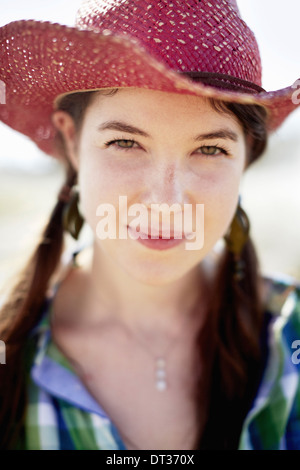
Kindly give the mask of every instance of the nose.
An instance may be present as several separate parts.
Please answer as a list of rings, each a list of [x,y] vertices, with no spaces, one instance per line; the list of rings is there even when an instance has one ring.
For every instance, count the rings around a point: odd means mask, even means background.
[[[149,204],[166,204],[170,205],[176,204],[183,207],[183,204],[188,202],[188,194],[185,182],[184,171],[174,162],[172,163],[165,163],[155,167],[151,173],[151,177],[147,181],[147,188],[144,203]]]

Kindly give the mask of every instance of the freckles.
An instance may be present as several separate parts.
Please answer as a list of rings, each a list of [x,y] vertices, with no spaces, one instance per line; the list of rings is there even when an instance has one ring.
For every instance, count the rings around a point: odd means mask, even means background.
[[[224,234],[230,222],[235,209],[239,188],[239,180],[238,173],[227,165],[222,165],[222,167],[211,171],[207,171],[204,176],[198,178],[198,187],[195,192],[198,203],[203,202],[204,204],[204,226],[209,240],[215,240],[215,242]]]
[[[198,174],[195,181],[194,181],[192,186],[195,193],[205,198],[207,196],[214,198],[217,194],[216,191],[222,193],[222,188],[226,187],[226,184],[222,176],[219,171],[213,171],[211,172],[206,172],[202,175]]]

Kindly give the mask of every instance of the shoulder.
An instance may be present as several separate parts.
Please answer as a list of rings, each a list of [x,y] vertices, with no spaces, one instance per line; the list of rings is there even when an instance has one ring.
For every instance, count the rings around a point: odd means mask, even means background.
[[[298,316],[300,322],[300,281],[292,277],[282,273],[277,274],[267,275],[262,276],[261,283],[264,309],[272,315],[272,317],[279,317],[279,316],[287,318],[293,315]]]
[[[285,350],[285,354],[291,358],[295,357],[295,353],[300,347],[300,282],[294,278],[280,273],[272,276],[264,276],[262,280],[264,291],[264,309],[269,318],[269,340],[273,345],[277,345],[277,349],[282,351]],[[298,362],[293,361],[300,373],[300,357]]]
[[[89,272],[92,261],[92,252],[90,248],[86,248],[75,251],[74,250],[65,252],[62,257],[61,264],[51,281],[51,285],[49,287],[48,295],[51,299],[52,305],[52,315],[57,319],[66,320],[75,319],[80,311],[82,310],[85,299],[85,294],[89,280]]]

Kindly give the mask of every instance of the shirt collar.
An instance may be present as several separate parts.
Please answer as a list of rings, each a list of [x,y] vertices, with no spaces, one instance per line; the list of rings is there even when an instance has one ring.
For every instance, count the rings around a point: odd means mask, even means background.
[[[37,337],[37,350],[31,371],[31,376],[36,385],[46,391],[51,395],[64,400],[88,412],[96,413],[102,417],[107,417],[106,413],[88,391],[79,378],[66,358],[52,340],[50,324],[51,319],[52,305],[51,301],[48,301],[42,319],[34,333]]]

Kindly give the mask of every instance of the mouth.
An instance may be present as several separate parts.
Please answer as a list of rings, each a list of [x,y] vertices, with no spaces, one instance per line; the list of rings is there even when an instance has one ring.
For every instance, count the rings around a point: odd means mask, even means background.
[[[182,244],[186,237],[184,233],[180,232],[170,231],[170,233],[164,231],[149,233],[146,229],[138,231],[133,227],[127,225],[128,232],[131,238],[139,243],[145,247],[149,249],[162,251],[163,250],[174,248]]]
[[[134,233],[136,237],[143,239],[151,239],[155,240],[159,239],[164,240],[177,240],[184,239],[188,238],[190,234],[186,234],[180,231],[169,230],[161,231],[151,230],[150,232],[146,229],[142,229],[138,231],[134,227],[130,226],[126,227],[133,233]]]

